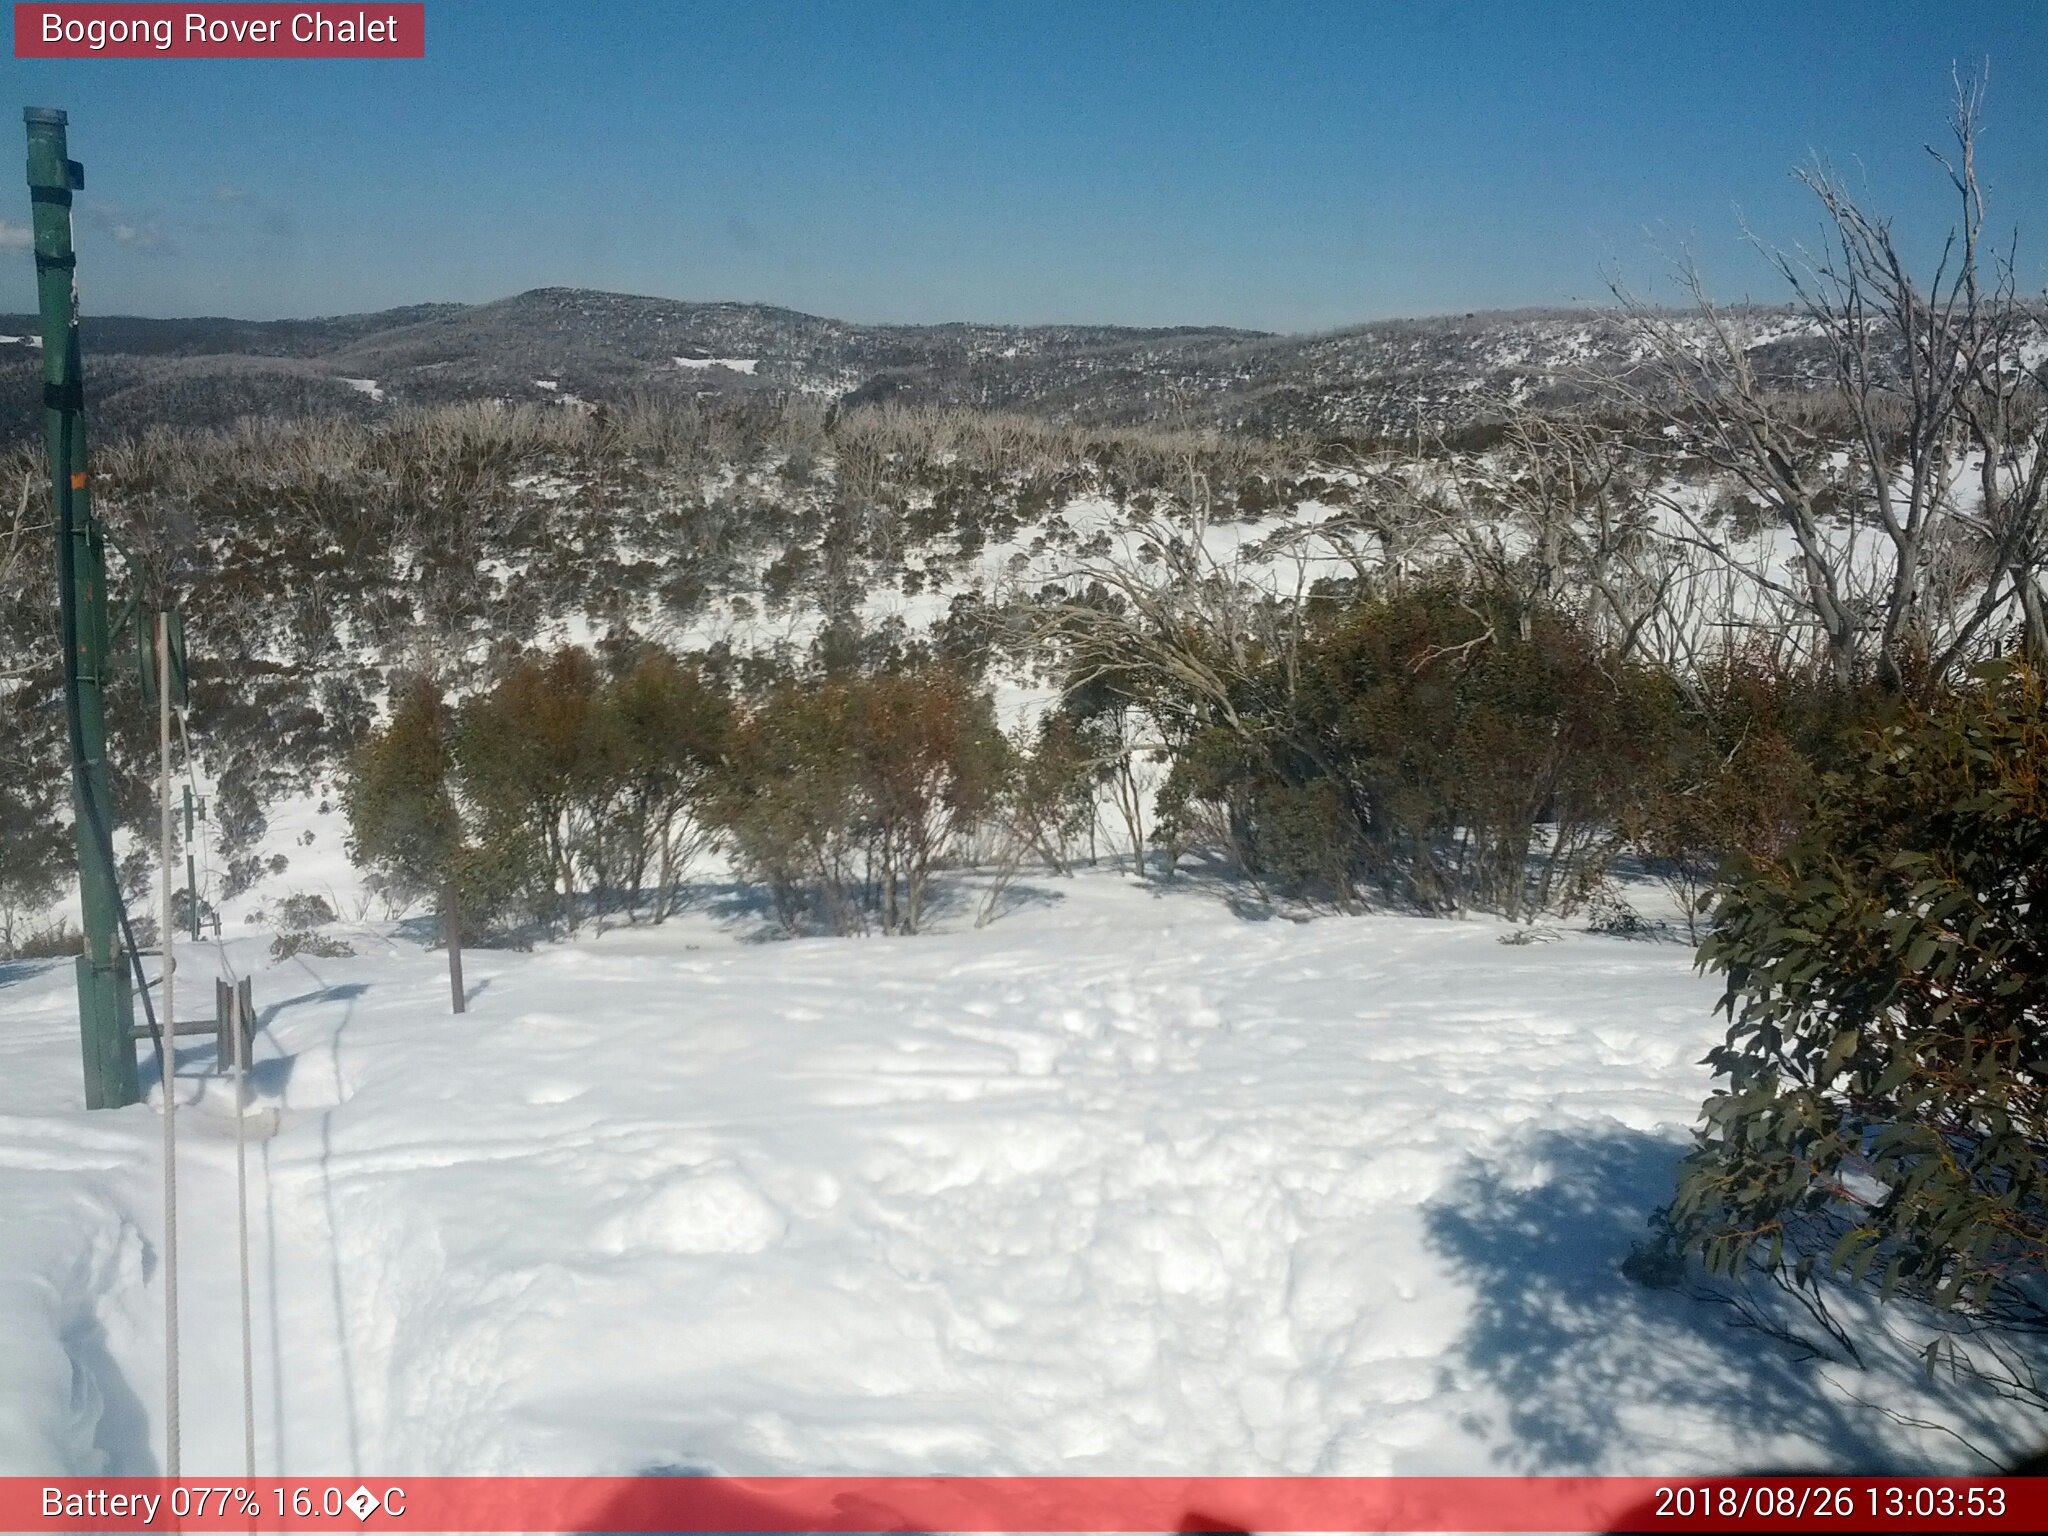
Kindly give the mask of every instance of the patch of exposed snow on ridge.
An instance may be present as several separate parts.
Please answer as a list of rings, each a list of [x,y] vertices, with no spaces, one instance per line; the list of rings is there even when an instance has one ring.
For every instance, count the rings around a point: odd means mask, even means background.
[[[726,369],[737,373],[755,375],[759,359],[745,358],[692,358],[676,356],[672,358],[678,367],[691,370]]]
[[[348,377],[343,376],[340,381],[357,391],[366,395],[374,401],[381,401],[385,398],[384,393],[377,381],[373,379]]]

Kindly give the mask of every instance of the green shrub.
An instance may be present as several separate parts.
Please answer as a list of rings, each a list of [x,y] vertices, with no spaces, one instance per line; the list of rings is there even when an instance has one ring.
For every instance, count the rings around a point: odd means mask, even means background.
[[[1709,1098],[1669,1216],[1673,1235],[1720,1273],[1752,1263],[1796,1284],[1834,1271],[1889,1298],[1906,1294],[1957,1312],[1976,1333],[1986,1324],[2048,1325],[2038,1287],[2048,1243],[2048,699],[2039,676],[2011,667],[1993,670],[1966,696],[1906,712],[1846,769],[1827,776],[1810,820],[1779,854],[1743,861],[1718,902],[1701,963],[1725,977],[1726,1041],[1708,1058],[1724,1084]]]
[[[987,695],[950,669],[925,667],[905,671],[784,681],[772,687],[737,720],[718,783],[719,822],[741,871],[766,886],[785,927],[795,930],[809,917],[838,932],[861,931],[874,921],[886,932],[917,932],[925,916],[931,876],[966,834],[997,811],[1011,770],[1010,754]]]
[[[288,928],[280,931],[274,936],[268,950],[272,958],[279,961],[297,956],[311,956],[317,958],[342,958],[354,956],[357,952],[348,941],[315,931]]]
[[[454,777],[475,825],[474,846],[493,855],[493,867],[520,878],[535,915],[573,930],[580,926],[579,879],[616,764],[600,701],[601,676],[595,658],[578,646],[519,656],[489,691],[466,700],[457,712],[451,742]]]
[[[277,915],[279,926],[286,929],[308,930],[330,924],[337,920],[337,914],[325,897],[313,892],[295,892],[284,897],[278,902]]]
[[[347,847],[352,862],[375,873],[389,904],[404,905],[423,897],[432,898],[451,950],[476,937],[511,906],[529,877],[522,851],[464,790],[453,755],[454,715],[435,680],[417,674],[396,684],[390,721],[366,733],[352,754],[339,789],[348,824]]]
[[[678,882],[709,838],[708,804],[712,779],[725,752],[731,728],[731,702],[700,658],[680,659],[660,647],[647,644],[618,669],[601,690],[593,750],[599,760],[582,776],[586,791],[597,800],[589,844],[594,878],[600,893],[622,894],[636,918],[640,891],[650,874],[654,881],[654,922],[663,922],[673,905]]]
[[[26,960],[73,956],[83,952],[84,934],[66,918],[60,917],[21,932],[7,952],[5,958]]]
[[[1808,821],[1824,771],[1854,757],[1865,734],[1896,716],[1898,698],[1874,687],[1846,688],[1821,675],[1786,675],[1763,661],[1732,655],[1696,679],[1684,706],[1668,773],[1632,809],[1627,826],[1629,842],[1668,883],[1686,911],[1689,937],[1701,937],[1698,916],[1725,861],[1736,854],[1763,860],[1779,856]]]
[[[1620,826],[1667,773],[1676,721],[1675,692],[1667,679],[1615,656],[1563,612],[1520,606],[1504,595],[1441,579],[1389,595],[1314,602],[1293,650],[1261,663],[1245,682],[1229,723],[1192,702],[1183,708],[1180,740],[1161,808],[1181,826],[1207,824],[1254,875],[1302,892],[1347,901],[1363,887],[1433,911],[1483,905],[1510,915],[1573,904],[1595,885],[1621,842]]]

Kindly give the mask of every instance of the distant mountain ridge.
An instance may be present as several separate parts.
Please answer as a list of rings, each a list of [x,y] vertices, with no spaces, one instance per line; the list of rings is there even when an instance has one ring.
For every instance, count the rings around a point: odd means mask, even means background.
[[[1222,327],[1025,326],[992,324],[878,325],[839,321],[763,304],[694,302],[566,288],[542,288],[481,305],[426,304],[356,315],[268,321],[87,316],[82,322],[89,399],[96,432],[128,433],[152,426],[219,426],[246,414],[371,416],[400,407],[485,399],[572,404],[611,401],[642,393],[712,395],[782,391],[853,404],[887,400],[1015,411],[1086,423],[1181,422],[1255,432],[1385,432],[1423,423],[1452,427],[1505,401],[1544,400],[1575,392],[1580,376],[1632,362],[1630,334],[1619,316],[1599,311],[1517,311],[1371,323],[1322,335],[1286,336]],[[34,316],[1,316],[0,436],[14,441],[39,429]]]

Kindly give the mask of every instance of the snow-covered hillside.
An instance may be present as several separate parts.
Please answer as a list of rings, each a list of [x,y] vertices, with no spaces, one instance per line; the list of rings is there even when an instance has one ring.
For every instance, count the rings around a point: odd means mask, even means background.
[[[477,305],[430,305],[317,320],[265,321],[85,316],[84,343],[98,429],[118,435],[158,426],[228,425],[242,415],[347,417],[460,401],[529,399],[532,378],[550,379],[587,400],[619,406],[645,395],[782,395],[1018,411],[1052,421],[1095,424],[1203,424],[1263,434],[1411,434],[1417,427],[1457,429],[1512,404],[1578,401],[1594,378],[1626,372],[1642,360],[1640,337],[1619,310],[1578,308],[1384,319],[1321,334],[1273,335],[1207,324],[1159,328],[1007,324],[867,325],[757,304],[701,302],[552,287]],[[1739,312],[1759,372],[1791,388],[1810,389],[1829,375],[1806,321],[1787,309],[1766,308]],[[18,333],[19,348],[0,335],[0,440],[34,441],[40,403],[33,393],[35,317],[0,314],[0,330]]]
[[[1964,1467],[1970,1455],[1941,1430],[1902,1430],[1884,1406],[2009,1446],[2025,1428],[1918,1376],[1904,1350],[1872,1349],[1869,1369],[1807,1361],[1682,1294],[1636,1287],[1618,1269],[1669,1180],[1707,1081],[1698,1060],[1719,1031],[1685,946],[1570,932],[1512,947],[1502,923],[1381,916],[1292,921],[1189,878],[1148,886],[1106,870],[1020,885],[995,923],[975,931],[972,881],[951,888],[950,930],[914,940],[756,942],[762,918],[716,886],[672,924],[469,958],[470,1013],[448,1016],[444,962],[404,929],[348,928],[357,958],[271,960],[257,929],[187,956],[181,986],[202,989],[219,965],[255,977],[258,1105],[279,1115],[251,1170],[259,1470],[268,1472],[618,1472],[681,1467],[743,1472],[1641,1472],[1759,1465]],[[82,1111],[69,964],[0,965],[0,1339],[0,1472],[151,1472],[163,1458],[159,1107]],[[207,1042],[181,1053],[185,1472],[238,1471],[240,1438],[230,1124]]]

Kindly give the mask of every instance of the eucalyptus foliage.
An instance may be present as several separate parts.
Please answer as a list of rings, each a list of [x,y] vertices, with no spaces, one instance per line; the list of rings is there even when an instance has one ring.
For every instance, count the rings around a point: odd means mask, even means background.
[[[1969,1329],[2048,1326],[2040,1280],[2048,1252],[2048,1136],[2042,1087],[2048,1079],[2048,692],[2038,674],[2003,665],[1953,700],[1913,711],[1873,738],[1859,759],[1825,778],[1814,817],[1785,849],[1737,867],[1720,897],[1700,961],[1725,979],[1726,1041],[1707,1058],[1719,1077],[1669,1215],[1677,1236],[1720,1274],[1756,1264],[1795,1284],[1836,1273],[1883,1296],[1926,1300]]]

